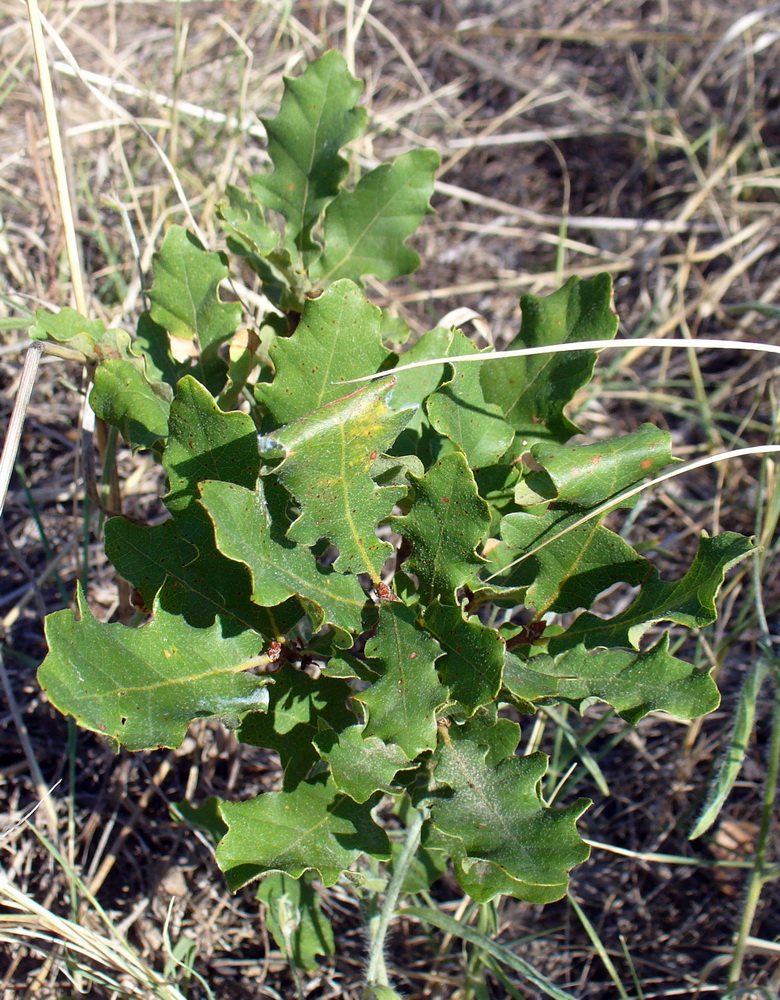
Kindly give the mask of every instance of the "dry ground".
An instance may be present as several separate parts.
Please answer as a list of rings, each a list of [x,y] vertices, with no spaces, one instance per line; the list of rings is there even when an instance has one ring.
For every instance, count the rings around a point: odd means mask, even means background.
[[[45,13],[66,50],[49,41],[93,311],[132,330],[152,252],[167,222],[183,222],[185,212],[149,136],[170,156],[193,215],[213,247],[221,245],[213,207],[224,189],[264,162],[255,115],[273,115],[284,75],[331,45],[353,54],[373,123],[359,153],[371,161],[417,146],[434,146],[444,157],[434,207],[416,240],[424,266],[407,281],[370,289],[377,302],[394,304],[418,331],[460,306],[476,310],[499,345],[518,328],[520,293],[548,293],[569,275],[612,271],[624,335],[733,337],[778,342],[780,142],[780,12],[741,0],[604,0],[371,2],[53,2]],[[180,752],[116,756],[89,734],[74,735],[41,698],[34,671],[44,652],[42,616],[70,601],[77,578],[85,579],[92,607],[106,619],[116,611],[117,584],[100,551],[98,521],[85,510],[78,428],[82,374],[75,366],[47,358],[33,401],[20,459],[26,482],[16,477],[6,507],[0,571],[0,621],[11,700],[0,704],[0,814],[2,865],[16,887],[46,909],[26,925],[35,938],[28,949],[0,941],[0,988],[7,999],[70,996],[61,948],[46,948],[46,911],[99,932],[95,907],[86,902],[72,915],[63,868],[20,821],[46,787],[60,783],[31,823],[54,840],[143,961],[162,972],[169,940],[197,939],[196,968],[220,998],[293,997],[294,985],[258,914],[251,892],[228,896],[207,844],[169,821],[169,804],[183,797],[242,796],[273,779],[273,761],[240,750],[214,726],[196,726]],[[685,646],[697,663],[717,665],[725,703],[700,726],[650,718],[633,732],[610,722],[590,742],[611,788],[608,799],[578,774],[566,794],[592,794],[598,804],[585,816],[585,834],[628,854],[599,849],[573,876],[573,889],[631,997],[719,995],[743,900],[743,870],[718,867],[732,836],[750,852],[759,816],[771,698],[762,694],[746,767],[714,837],[692,844],[685,839],[760,634],[748,567],[726,586],[721,623]],[[31,309],[69,304],[69,282],[28,25],[22,4],[0,0],[0,413],[5,420],[13,402]],[[774,440],[777,423],[772,367],[764,357],[635,350],[619,363],[602,362],[595,387],[578,401],[577,419],[591,435],[632,429],[647,419],[671,430],[679,456]],[[780,586],[770,507],[775,479],[751,459],[690,477],[645,503],[631,532],[661,542],[672,574],[684,564],[700,529],[764,532],[763,600],[772,630],[779,633]],[[510,901],[482,915],[465,907],[453,882],[444,879],[433,894],[443,911],[498,924],[495,935],[574,994],[596,1000],[619,995],[569,901],[541,909]],[[535,996],[513,979],[502,982],[456,941],[431,940],[417,923],[399,921],[391,943],[400,987],[410,998]],[[358,997],[364,943],[358,903],[345,889],[326,898],[340,954],[302,982],[309,997]],[[745,973],[746,996],[777,995],[780,894],[772,882],[764,890]],[[153,511],[160,479],[147,457],[119,454],[127,508]],[[85,985],[90,997],[111,997],[110,987]],[[688,856],[684,866],[644,854]],[[596,718],[575,723],[586,733]]]

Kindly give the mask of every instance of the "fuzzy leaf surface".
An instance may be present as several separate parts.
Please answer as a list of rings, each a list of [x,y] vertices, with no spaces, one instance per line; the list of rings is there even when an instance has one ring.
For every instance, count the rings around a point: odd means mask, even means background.
[[[410,767],[408,757],[399,746],[393,743],[387,743],[375,736],[364,737],[362,725],[354,725],[338,733],[329,727],[322,728],[315,741],[321,757],[329,763],[333,781],[338,788],[359,804],[365,802],[377,791],[390,791],[395,776],[398,771]]]
[[[141,628],[99,623],[90,612],[83,596],[79,591],[79,619],[69,608],[48,616],[46,630],[49,652],[39,669],[39,681],[54,705],[63,713],[72,714],[81,726],[109,737],[131,750],[180,746],[191,720],[218,716],[232,729],[238,727],[240,715],[264,709],[268,703],[267,679],[245,672],[257,664],[262,641],[252,632],[226,638],[217,624],[209,629],[192,628],[183,620],[156,607],[153,621]]]
[[[545,807],[541,797],[540,784],[547,767],[547,758],[541,752],[525,757],[511,757],[492,767],[485,762],[486,748],[467,740],[441,744],[434,773],[436,781],[451,788],[451,797],[432,799],[431,816],[434,828],[446,836],[462,842],[461,868],[467,874],[475,861],[492,866],[497,876],[504,876],[519,883],[512,895],[520,892],[524,886],[559,889],[565,887],[570,869],[587,858],[589,852],[576,830],[576,821],[589,803],[581,799],[563,810]]]
[[[501,686],[505,652],[504,641],[496,630],[485,626],[475,619],[464,619],[461,609],[456,606],[440,604],[437,600],[427,608],[424,615],[424,625],[436,639],[446,655],[438,664],[441,679],[450,689],[451,697],[459,703],[467,714],[471,715],[480,707],[494,700]]]
[[[411,761],[424,750],[433,750],[436,744],[436,710],[447,700],[448,690],[440,684],[434,661],[443,654],[441,648],[430,633],[420,627],[413,610],[399,602],[383,602],[380,608],[377,635],[367,642],[365,652],[370,664],[380,675],[378,680],[356,695],[356,699],[365,706],[368,716],[364,732],[365,737],[377,737],[387,743],[397,744]]]
[[[440,163],[440,156],[433,151],[417,149],[402,154],[391,164],[383,164],[364,175],[353,190],[342,189],[326,209],[323,224],[323,253],[312,265],[310,271],[312,279],[322,285],[330,284],[340,278],[360,279],[369,273],[385,281],[412,272],[419,266],[420,258],[404,241],[415,232],[424,216],[429,213],[435,173]]]
[[[495,464],[507,450],[514,437],[514,430],[505,420],[498,404],[486,402],[482,387],[479,366],[475,364],[454,365],[453,377],[438,389],[428,400],[427,413],[433,427],[458,445],[464,453],[471,468],[476,469]],[[456,330],[450,348],[452,355],[479,354],[479,350],[461,331]]]
[[[310,251],[320,251],[311,234],[312,227],[328,203],[336,196],[348,170],[348,164],[338,150],[361,134],[365,127],[367,115],[366,110],[355,106],[362,90],[362,83],[352,77],[340,52],[330,51],[315,61],[297,78],[285,78],[284,91],[278,115],[271,119],[262,119],[268,136],[268,152],[274,167],[270,173],[253,175],[250,181],[252,192],[262,206],[280,212],[286,221],[285,244],[289,250],[303,257]]]
[[[718,689],[709,674],[670,654],[668,632],[651,648],[640,653],[616,649],[589,651],[581,644],[554,658],[546,655],[534,656],[526,662],[508,653],[504,673],[504,685],[513,694],[532,703],[542,700],[565,701],[581,711],[594,700],[612,705],[621,717],[633,725],[651,712],[662,711],[684,720],[691,720],[714,710],[719,703]]]
[[[226,877],[229,888],[234,891],[268,871],[282,871],[296,879],[309,870],[317,872],[325,887],[331,886],[363,853],[384,861],[391,854],[386,833],[371,818],[377,798],[360,805],[337,790],[332,781],[312,783],[301,783],[291,792],[265,793],[250,801],[238,803],[222,803],[221,812],[230,829],[217,848],[217,861]]]
[[[269,701],[267,712],[250,714],[242,723],[238,735],[241,742],[277,751],[284,773],[284,790],[293,790],[306,776],[310,769],[319,759],[314,743],[322,720],[337,733],[356,723],[356,716],[346,707],[351,689],[343,681],[322,676],[315,680],[303,671],[287,664],[272,675],[274,682],[269,691]]]
[[[194,370],[198,380],[215,392],[221,389],[226,369],[225,364],[217,353],[219,346],[235,334],[241,320],[241,306],[238,302],[224,303],[219,296],[219,285],[229,275],[225,255],[206,251],[195,238],[181,226],[172,226],[167,232],[160,251],[153,256],[153,285],[149,291],[151,319],[173,335],[188,340],[196,340],[200,350],[199,360]]]
[[[167,436],[171,392],[166,383],[151,384],[135,364],[127,360],[118,359],[106,361],[96,367],[94,385],[90,395],[90,403],[97,417],[118,428],[127,442],[134,448],[149,448],[158,440]]]
[[[340,553],[335,565],[337,571],[347,573],[369,572],[375,583],[392,546],[376,537],[374,527],[389,516],[396,501],[406,492],[405,488],[394,486],[378,487],[370,475],[371,464],[395,439],[411,415],[411,410],[396,412],[388,406],[386,395],[395,383],[391,379],[380,381],[320,408],[275,433],[275,441],[286,455],[274,472],[301,505],[301,514],[287,533],[292,541],[312,547],[323,536],[338,547]]]
[[[485,561],[474,551],[484,538],[490,523],[490,511],[486,502],[479,496],[474,478],[462,453],[454,452],[443,457],[421,478],[411,477],[415,497],[411,512],[403,517],[394,517],[391,522],[395,529],[412,543],[413,549],[408,566],[420,581],[420,600],[426,604],[438,596],[445,603],[455,603],[457,590],[465,584],[477,588],[477,575]]]
[[[520,358],[511,358],[479,365],[485,401],[498,405],[505,419],[516,432],[516,446],[519,455],[537,441],[566,441],[578,430],[564,414],[564,408],[578,390],[591,379],[596,357],[596,352],[575,352]],[[602,274],[588,281],[573,277],[559,290],[546,297],[521,296],[522,319],[520,334],[509,346],[513,349],[589,340],[606,340],[614,338],[619,323],[612,307],[612,285],[610,275]]]
[[[589,613],[580,615],[566,633],[550,640],[549,649],[552,655],[582,643],[587,649],[623,647],[628,649],[637,648],[641,637],[651,625],[663,621],[670,621],[691,628],[700,628],[712,623],[717,617],[715,600],[728,570],[752,551],[753,543],[743,536],[732,532],[725,532],[713,539],[702,533],[697,553],[689,570],[679,581],[664,582],[653,568],[631,605],[613,618],[605,620]]]
[[[291,337],[276,339],[269,353],[277,372],[272,382],[257,384],[255,391],[256,399],[267,407],[277,424],[287,424],[326,404],[345,396],[345,388],[338,383],[377,371],[391,355],[382,344],[380,329],[381,314],[379,309],[368,302],[358,287],[351,281],[341,281],[329,287],[319,298],[306,300],[299,325]]]
[[[345,576],[320,568],[311,552],[302,547],[291,545],[284,537],[284,527],[275,528],[261,481],[254,491],[227,482],[204,482],[201,491],[201,501],[214,524],[217,548],[225,556],[248,567],[252,577],[252,600],[262,607],[273,607],[294,596],[301,598],[316,632],[325,623],[336,626],[346,634],[346,646],[353,643],[348,634],[362,631],[362,612],[366,604],[366,594],[354,576]]]

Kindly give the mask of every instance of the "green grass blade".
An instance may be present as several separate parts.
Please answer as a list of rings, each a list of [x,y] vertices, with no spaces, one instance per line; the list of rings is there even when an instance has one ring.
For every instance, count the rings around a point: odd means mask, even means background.
[[[567,893],[567,897],[614,984],[622,1000],[631,1000],[622,983],[616,968],[596,930],[571,893]]]
[[[768,669],[766,660],[761,658],[750,667],[741,688],[736,711],[733,729],[717,770],[715,777],[709,789],[706,805],[689,835],[690,840],[698,838],[712,826],[731,791],[741,769],[755,717],[756,700]]]
[[[493,941],[466,925],[445,914],[422,907],[409,907],[401,911],[404,915],[414,917],[425,923],[432,924],[447,933],[460,938],[480,948],[488,954],[521,975],[553,1000],[574,1000],[574,996],[558,987],[530,964],[501,945]]]

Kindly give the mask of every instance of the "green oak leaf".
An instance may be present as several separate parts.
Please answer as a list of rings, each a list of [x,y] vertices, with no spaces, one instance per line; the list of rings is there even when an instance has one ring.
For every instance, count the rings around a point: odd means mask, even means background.
[[[313,281],[324,287],[342,277],[359,280],[365,275],[373,275],[385,281],[416,270],[420,262],[419,254],[404,243],[414,233],[423,217],[431,211],[430,203],[436,171],[440,163],[440,156],[434,151],[417,149],[401,155],[391,164],[382,164],[363,176],[353,190],[342,189],[326,209],[323,222],[323,253],[310,266],[310,275]]]
[[[657,571],[652,569],[631,605],[613,618],[605,620],[589,613],[580,615],[566,633],[550,639],[549,650],[552,655],[583,643],[586,649],[623,647],[636,649],[642,636],[652,625],[662,621],[669,621],[691,628],[700,628],[712,623],[717,617],[715,600],[728,570],[752,552],[754,547],[752,541],[734,532],[725,532],[712,539],[703,531],[694,561],[682,579],[674,582],[662,581]]]
[[[365,592],[354,576],[349,577],[321,568],[310,551],[302,547],[291,545],[284,537],[284,527],[275,529],[261,480],[254,491],[227,482],[205,482],[201,488],[201,501],[214,524],[217,548],[225,556],[248,567],[253,579],[252,601],[261,606],[272,607],[296,595],[307,611],[315,632],[325,623],[336,626],[346,635],[340,645],[351,646],[357,633],[362,632],[362,613],[367,601]]]
[[[473,715],[478,708],[494,700],[500,688],[504,662],[505,648],[503,639],[496,630],[485,626],[475,619],[464,619],[461,608],[434,601],[424,612],[423,625],[430,631],[446,654],[438,663],[439,672],[443,683],[449,687],[452,699],[457,701],[468,715]]]
[[[276,639],[281,638],[304,612],[297,600],[267,610],[252,603],[253,584],[248,570],[222,555],[217,548],[212,520],[198,501],[200,484],[205,480],[219,480],[246,487],[255,486],[260,463],[255,429],[250,417],[240,412],[223,413],[205,388],[189,375],[180,381],[171,407],[169,436],[163,459],[170,489],[164,501],[174,518],[155,526],[139,525],[119,517],[107,521],[105,543],[107,555],[122,576],[137,588],[145,606],[150,608],[158,592],[161,606],[171,614],[183,614],[190,625],[209,626],[218,616],[225,630],[231,633],[249,628]]]
[[[191,505],[198,497],[198,485],[205,480],[217,480],[251,488],[255,487],[260,467],[256,430],[252,418],[241,412],[223,412],[208,391],[190,375],[180,381],[171,407],[169,439],[162,460],[168,477],[169,492],[165,498],[166,507],[175,513]]]
[[[515,491],[515,502],[522,506],[533,505],[552,500],[566,503],[568,510],[578,506],[582,512],[599,505],[642,481],[646,477],[654,475],[663,467],[676,461],[671,452],[671,436],[650,424],[644,424],[639,430],[623,436],[589,445],[560,445],[556,443],[538,443],[529,450],[539,470],[528,473]]]
[[[90,394],[90,403],[97,417],[118,428],[127,442],[135,448],[149,448],[159,439],[167,437],[168,431],[168,418],[172,393],[170,387],[164,382],[151,383],[132,361],[121,359],[106,361],[96,367],[93,389]]]
[[[199,381],[216,393],[222,388],[227,367],[218,354],[218,347],[234,335],[241,321],[241,305],[236,302],[223,302],[219,296],[219,286],[229,273],[224,253],[207,252],[195,238],[182,227],[173,225],[167,232],[160,251],[153,256],[153,284],[148,294],[152,304],[149,313],[152,320],[174,336],[196,341],[199,348],[199,358],[193,370]]]
[[[448,838],[457,838],[462,844],[459,860],[461,869],[469,874],[475,863],[495,866],[497,873],[516,881],[517,887],[510,894],[519,896],[524,886],[553,890],[559,895],[564,891],[569,871],[588,857],[589,851],[576,831],[576,821],[590,802],[582,798],[563,810],[546,807],[541,796],[541,780],[547,768],[547,757],[540,753],[503,760],[496,766],[489,766],[485,760],[487,749],[468,740],[442,742],[437,754],[434,776],[437,782],[451,789],[450,797],[433,798],[431,802],[431,820],[434,828]],[[508,884],[495,891],[508,892]]]
[[[489,506],[478,494],[474,478],[462,453],[454,452],[441,457],[423,478],[410,477],[414,492],[414,503],[408,516],[391,518],[392,527],[410,541],[414,547],[407,566],[419,579],[420,599],[426,604],[437,596],[445,603],[455,603],[457,591],[466,584],[476,590],[478,573],[484,565],[484,560],[474,552],[484,538],[490,523]]]
[[[244,720],[237,736],[243,742],[278,752],[284,773],[284,788],[289,791],[295,788],[306,776],[319,759],[314,740],[318,733],[320,720],[325,720],[334,731],[339,732],[356,723],[356,715],[347,708],[347,700],[351,693],[350,687],[341,680],[322,676],[315,681],[303,671],[286,664],[273,675],[274,683],[269,692],[269,703],[266,712],[251,714]]]
[[[103,624],[91,615],[82,591],[78,592],[79,619],[70,608],[48,616],[45,630],[50,651],[38,670],[38,679],[53,704],[63,713],[71,714],[85,728],[104,735],[132,750],[180,746],[191,720],[215,716],[236,729],[243,714],[264,709],[268,703],[267,678],[246,672],[261,662],[262,639],[249,631],[233,637],[225,636],[217,624],[209,629],[193,628],[182,619],[155,607],[153,621],[141,628],[131,628],[119,623]]]
[[[449,730],[450,741],[468,740],[487,748],[486,763],[490,766],[497,766],[502,759],[513,756],[517,749],[521,733],[520,726],[510,719],[497,717],[495,705],[480,709],[470,718],[463,722],[451,726]]]
[[[599,524],[599,518],[594,518],[577,527],[572,527],[582,516],[582,512],[567,513],[555,507],[540,514],[517,512],[507,515],[501,522],[502,542],[489,552],[492,573],[526,553],[534,553],[496,579],[493,584],[475,590],[475,599],[481,603],[492,596],[507,596],[514,600],[522,593],[522,603],[535,609],[537,617],[549,611],[562,613],[590,607],[597,596],[619,580],[635,586],[643,582],[650,571],[650,563],[636,553],[632,546],[620,536]],[[569,528],[561,537],[554,537]]]
[[[427,413],[433,427],[458,445],[465,454],[470,468],[474,470],[495,464],[507,450],[514,437],[514,430],[503,418],[503,414],[498,404],[486,402],[481,383],[479,365],[475,364],[453,365],[454,371],[451,379],[430,396],[427,403]],[[480,354],[479,349],[458,329],[450,346],[451,355]]]
[[[506,689],[524,701],[565,701],[581,711],[592,702],[599,701],[612,705],[621,717],[633,725],[651,712],[662,711],[686,721],[713,711],[720,704],[718,690],[708,672],[699,669],[669,653],[669,634],[665,633],[653,647],[640,653],[617,649],[587,650],[584,645],[578,645],[558,656],[539,655],[524,661],[511,654],[507,655],[503,682]]]
[[[265,925],[271,933],[278,947],[296,969],[315,970],[321,965],[317,957],[333,955],[335,948],[333,930],[322,910],[320,898],[306,875],[296,880],[281,872],[272,872],[263,879],[257,892],[257,899],[265,906]]]
[[[507,573],[499,575],[494,586],[481,589],[476,594],[478,602],[501,597],[501,587],[507,588],[506,599],[522,596],[522,602],[536,609],[537,617],[549,611],[563,613],[590,607],[599,594],[619,580],[636,586],[644,581],[651,567],[623,538],[600,525],[603,514],[577,525],[588,512],[672,462],[669,435],[646,424],[639,431],[614,440],[593,445],[575,446],[546,443],[534,445],[530,452],[539,469],[527,475],[515,490],[516,502],[534,505],[531,512],[513,512],[502,519],[500,527],[502,542],[490,551],[491,576],[507,566]],[[542,504],[549,504],[547,510],[538,511]]]
[[[376,736],[364,736],[362,725],[355,725],[336,733],[327,723],[321,722],[321,729],[314,742],[320,755],[330,765],[331,775],[336,786],[356,802],[361,803],[366,801],[377,791],[390,792],[396,772],[412,766],[403,750],[395,743],[386,743]]]
[[[223,803],[221,813],[230,830],[217,847],[216,857],[232,892],[269,871],[282,871],[296,879],[307,871],[317,872],[324,885],[329,888],[363,853],[385,861],[391,853],[386,833],[372,819],[371,812],[378,802],[378,796],[360,805],[337,790],[333,782],[319,780],[313,783],[300,783],[295,790],[262,794],[253,800],[237,803]]]
[[[568,875],[559,883],[548,885],[538,885],[510,875],[496,863],[470,857],[461,839],[455,836],[448,836],[430,826],[424,839],[426,848],[435,854],[441,852],[452,861],[454,872],[459,885],[471,898],[480,903],[486,903],[500,895],[511,896],[536,905],[542,905],[559,900],[564,896],[568,887]]]
[[[564,408],[576,391],[591,379],[597,352],[577,352],[504,359],[479,365],[485,401],[498,405],[504,418],[516,432],[514,449],[519,456],[537,441],[566,441],[578,430],[564,414]],[[591,340],[614,339],[619,323],[612,306],[612,283],[609,275],[603,274],[588,281],[573,277],[559,290],[541,299],[527,294],[520,299],[523,316],[520,334],[510,345],[510,349]]]
[[[325,404],[339,399],[355,388],[339,385],[344,381],[376,372],[391,355],[382,344],[380,332],[381,310],[368,302],[360,289],[352,281],[340,281],[327,289],[320,297],[306,301],[299,325],[289,338],[277,338],[269,353],[277,372],[272,383],[259,383],[254,390],[257,400],[267,408],[277,424],[290,423]]]
[[[128,443],[135,448],[146,448],[167,435],[167,423],[172,391],[146,347],[143,336],[134,341],[124,330],[109,329],[99,320],[88,320],[75,310],[64,308],[55,314],[40,309],[36,315],[36,324],[30,328],[30,338],[56,341],[83,354],[86,362],[95,364],[94,384],[90,396],[90,402],[97,416],[119,429]],[[145,330],[144,324],[139,321],[139,330]]]
[[[386,398],[394,383],[392,379],[384,379],[319,408],[275,433],[274,441],[286,455],[274,471],[287,489],[300,503],[301,513],[288,532],[288,538],[300,544],[314,546],[320,538],[327,538],[340,550],[334,569],[346,573],[368,572],[376,584],[379,580],[382,567],[392,548],[376,536],[374,528],[389,516],[395,503],[406,491],[405,487],[390,486],[378,487],[370,475],[371,464],[392,443],[411,415],[411,410],[396,412],[389,407]]]
[[[80,351],[89,361],[98,360],[98,346],[104,339],[107,331],[104,323],[98,319],[90,320],[71,307],[64,307],[55,314],[44,309],[37,310],[35,324],[29,328],[29,335],[32,340],[52,340],[66,345],[73,350]],[[129,344],[129,335],[124,334]]]
[[[436,711],[448,698],[448,690],[439,683],[435,662],[443,652],[433,637],[421,627],[413,610],[399,602],[383,602],[380,608],[377,634],[366,643],[365,652],[369,665],[375,667],[380,678],[354,696],[368,711],[364,735],[399,745],[410,761],[423,751],[435,749],[436,744]]]
[[[222,228],[227,235],[229,246],[241,255],[251,260],[255,258],[264,258],[276,248],[279,239],[275,230],[266,222],[261,205],[243,190],[229,184],[226,188],[226,199],[218,204],[217,212],[223,223]]]
[[[355,106],[362,90],[362,83],[351,76],[343,56],[335,51],[329,51],[315,61],[297,78],[285,78],[283,95],[278,115],[271,119],[261,119],[268,135],[268,152],[274,168],[270,173],[252,175],[250,179],[252,193],[264,208],[281,212],[286,224],[285,246],[304,260],[321,249],[312,237],[312,228],[328,203],[336,196],[348,170],[348,163],[339,153],[340,148],[364,132],[367,116],[366,110]]]
[[[253,587],[249,570],[223,556],[216,547],[213,525],[206,511],[195,505],[159,525],[153,526],[138,525],[119,517],[110,519],[105,528],[106,553],[120,575],[135,587],[145,607],[151,608],[156,596],[161,607],[172,615],[181,615],[193,627],[208,627],[218,619],[225,634],[234,635],[248,628],[267,638],[281,640],[305,614],[304,606],[294,598],[276,607],[258,607],[251,599]]]
[[[227,831],[227,827],[219,813],[220,800],[215,796],[208,796],[197,808],[186,801],[174,803],[170,813],[175,821],[184,821],[192,827],[207,833],[214,844],[218,843]]]

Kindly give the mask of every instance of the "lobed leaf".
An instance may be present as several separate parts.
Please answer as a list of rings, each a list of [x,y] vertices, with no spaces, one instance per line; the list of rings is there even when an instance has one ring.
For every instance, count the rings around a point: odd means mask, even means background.
[[[421,628],[413,610],[399,602],[383,602],[380,608],[377,634],[366,643],[365,653],[369,663],[379,675],[379,679],[354,696],[367,709],[367,720],[364,731],[366,737],[378,737],[386,743],[397,744],[411,761],[425,750],[433,750],[436,744],[436,710],[447,700],[448,692],[439,682],[434,662],[443,654],[441,648],[429,632]]]
[[[170,387],[164,382],[151,383],[132,361],[121,359],[106,361],[98,366],[95,372],[93,389],[90,394],[90,403],[97,417],[118,428],[127,442],[134,448],[149,448],[158,440],[167,437],[171,392]]]
[[[250,632],[226,637],[217,624],[207,629],[190,627],[182,618],[155,607],[154,620],[142,628],[100,623],[91,615],[82,591],[78,592],[79,619],[70,608],[50,615],[45,623],[49,651],[39,669],[38,679],[53,704],[62,712],[73,715],[80,725],[110,738],[132,750],[180,746],[191,720],[216,716],[232,729],[237,727],[242,714],[262,710],[268,705],[267,678],[246,672],[260,663],[261,638]]]
[[[270,173],[253,175],[250,180],[252,192],[262,206],[280,212],[286,223],[285,246],[305,261],[308,255],[321,249],[312,237],[312,228],[327,204],[336,196],[348,170],[348,163],[339,153],[340,148],[364,132],[367,115],[366,110],[355,106],[363,84],[350,75],[344,57],[336,51],[329,51],[309,65],[299,77],[284,79],[284,91],[278,115],[272,119],[261,119],[268,135],[268,152],[274,167]]]
[[[642,636],[654,623],[669,621],[691,628],[700,628],[712,623],[717,617],[715,600],[728,570],[753,550],[753,543],[743,536],[728,531],[712,539],[703,532],[697,553],[691,566],[683,578],[675,582],[662,581],[657,571],[652,569],[631,605],[613,618],[605,620],[589,613],[582,614],[565,633],[550,640],[550,652],[554,654],[582,643],[587,649],[620,647],[636,649]]]
[[[620,716],[633,726],[651,712],[662,711],[686,721],[713,711],[720,704],[718,690],[709,673],[669,654],[669,636],[666,632],[652,648],[639,653],[617,649],[591,651],[579,645],[558,656],[536,655],[525,662],[509,653],[506,660],[503,682],[508,691],[527,702],[565,701],[581,711],[593,701],[602,701],[613,706]]]
[[[375,527],[390,515],[394,504],[407,490],[402,486],[377,486],[370,476],[371,465],[394,440],[411,415],[409,410],[398,412],[388,407],[387,396],[394,383],[388,378],[321,407],[274,434],[274,444],[283,450],[285,456],[274,472],[301,505],[301,513],[288,532],[288,537],[296,543],[312,546],[325,537],[340,550],[334,568],[343,573],[368,572],[374,582],[378,582],[382,567],[392,547],[375,535]]]
[[[486,764],[486,748],[468,740],[444,740],[437,753],[434,775],[437,783],[449,787],[451,795],[431,800],[431,819],[434,829],[448,838],[463,874],[489,884],[491,878],[504,887],[496,890],[523,898],[525,888],[539,888],[544,897],[548,889],[559,895],[565,890],[569,869],[587,859],[589,852],[576,831],[576,820],[590,803],[582,798],[565,809],[552,809],[544,805],[540,790],[541,779],[546,770],[547,758],[541,752],[525,757],[511,757],[494,766]]]
[[[320,567],[311,552],[302,547],[291,545],[284,537],[285,524],[280,529],[274,527],[261,481],[254,492],[227,482],[205,482],[201,489],[201,501],[214,524],[217,548],[225,556],[248,567],[252,578],[252,601],[263,607],[273,607],[292,597],[297,597],[305,607],[315,632],[325,624],[336,626],[344,635],[339,644],[351,647],[354,635],[362,631],[362,614],[367,600],[365,592],[355,577],[341,575]]]
[[[331,886],[364,853],[380,860],[388,860],[390,853],[389,842],[385,833],[371,818],[378,797],[360,805],[337,790],[333,782],[320,780],[313,783],[301,783],[293,791],[266,793],[246,802],[221,804],[221,814],[230,829],[217,848],[216,857],[232,892],[269,871],[282,871],[297,879],[306,871],[315,871],[326,887]]]
[[[226,303],[219,298],[219,286],[228,274],[225,254],[207,252],[195,238],[182,227],[173,225],[167,232],[160,251],[153,256],[152,268],[154,279],[148,295],[152,303],[149,313],[152,320],[175,337],[197,341],[199,356],[194,371],[199,381],[215,393],[223,387],[226,366],[218,354],[218,348],[236,332],[241,320],[241,306],[238,302]]]
[[[425,610],[423,621],[425,628],[429,630],[446,654],[438,665],[442,681],[450,690],[451,698],[459,703],[467,715],[471,715],[480,707],[488,704],[495,699],[501,686],[505,652],[504,641],[496,630],[485,626],[473,619],[465,619],[460,608],[435,601]]]
[[[490,509],[478,493],[474,478],[462,453],[456,452],[444,456],[421,478],[411,476],[411,482],[414,488],[414,501],[408,516],[391,518],[392,527],[412,543],[412,554],[409,560],[409,568],[419,579],[419,598],[425,605],[436,597],[449,604],[456,602],[456,592],[463,586],[478,587],[478,573],[486,562],[474,551],[484,538],[490,523]]]
[[[498,405],[504,418],[516,432],[516,451],[518,456],[537,441],[565,442],[578,430],[565,415],[564,408],[578,390],[591,379],[597,352],[577,352],[504,359],[499,365],[494,362],[479,365],[485,401]],[[612,283],[609,275],[603,274],[588,281],[573,277],[559,290],[541,299],[527,294],[521,298],[522,324],[518,337],[509,345],[510,349],[591,340],[613,339],[617,331],[618,319],[612,305]]]
[[[289,423],[324,405],[344,397],[344,388],[339,383],[359,376],[376,372],[391,355],[382,344],[380,329],[381,312],[368,302],[362,292],[351,281],[340,281],[331,286],[319,298],[306,300],[298,327],[290,337],[277,339],[269,352],[277,373],[272,382],[258,384],[255,389],[256,399],[267,408],[278,425]]]
[[[344,277],[358,280],[369,273],[385,281],[412,272],[419,266],[420,258],[405,242],[417,229],[422,218],[431,211],[430,204],[435,174],[440,162],[440,156],[432,150],[413,150],[399,156],[392,164],[384,164],[365,174],[353,190],[342,189],[326,209],[323,222],[323,253],[310,266],[311,279],[322,287]]]

